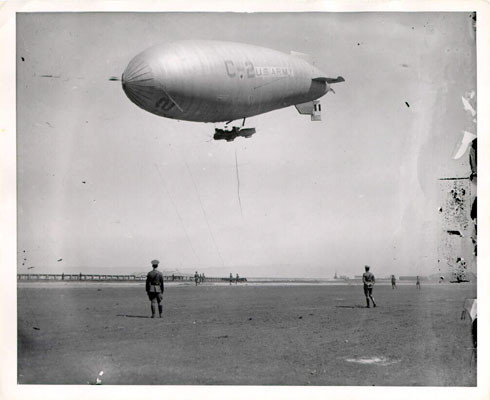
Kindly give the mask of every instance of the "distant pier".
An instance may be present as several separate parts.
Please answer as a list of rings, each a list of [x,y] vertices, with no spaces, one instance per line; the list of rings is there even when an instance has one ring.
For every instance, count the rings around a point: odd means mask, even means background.
[[[134,275],[106,274],[17,274],[17,280],[22,282],[29,281],[81,281],[96,282],[98,281],[111,282],[146,281],[146,275]],[[173,275],[164,276],[164,281],[169,282],[194,282],[194,276]],[[230,282],[230,277],[205,277],[202,282]],[[246,282],[247,278],[239,278],[238,282]],[[232,282],[236,282],[236,278],[232,278]]]

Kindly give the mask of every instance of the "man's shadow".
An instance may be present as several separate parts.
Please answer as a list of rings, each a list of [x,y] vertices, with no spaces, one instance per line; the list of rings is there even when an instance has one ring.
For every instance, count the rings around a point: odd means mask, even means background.
[[[339,308],[347,308],[351,309],[358,308],[366,308],[365,304],[364,306],[360,305],[338,305],[334,307]]]
[[[135,318],[150,318],[149,316],[135,315],[119,314],[117,314],[118,317],[122,317]]]

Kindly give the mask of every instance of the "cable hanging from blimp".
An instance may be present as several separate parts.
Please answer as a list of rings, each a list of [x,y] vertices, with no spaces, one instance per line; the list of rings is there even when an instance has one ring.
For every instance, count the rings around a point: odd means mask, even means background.
[[[300,114],[310,115],[312,121],[321,121],[321,107],[319,98],[333,90],[330,85],[344,81],[343,77],[332,78],[326,77],[324,73],[304,59],[303,55],[299,53],[286,54],[275,50],[241,43],[199,40],[186,40],[152,47],[138,54],[130,61],[121,78],[123,90],[131,101],[144,110],[159,116],[179,120],[210,123],[229,122],[239,120],[294,105]],[[249,137],[255,133],[255,128],[247,128],[242,125],[229,130],[216,128],[214,138],[230,141],[239,136]],[[113,76],[110,80],[119,80]]]

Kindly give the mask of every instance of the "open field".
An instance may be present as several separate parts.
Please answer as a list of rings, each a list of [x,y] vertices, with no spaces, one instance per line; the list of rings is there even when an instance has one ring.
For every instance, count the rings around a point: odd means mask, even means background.
[[[419,292],[414,285],[402,285],[395,291],[389,285],[376,286],[374,293],[378,308],[366,309],[361,285],[202,285],[197,288],[191,285],[167,285],[164,298],[164,319],[150,319],[150,306],[144,291],[144,283],[97,283],[18,283],[18,383],[75,384],[94,384],[99,377],[101,384],[156,384],[325,385],[472,386],[476,384],[476,367],[471,365],[471,340],[469,319],[460,320],[464,299],[476,296],[476,284],[424,285]]]

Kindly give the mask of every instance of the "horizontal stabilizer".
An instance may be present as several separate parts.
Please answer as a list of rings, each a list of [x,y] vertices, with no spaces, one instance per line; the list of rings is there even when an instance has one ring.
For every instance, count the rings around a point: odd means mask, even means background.
[[[344,82],[346,80],[341,76],[336,77],[338,78],[319,77],[313,78],[312,80],[314,81],[325,82],[329,84],[336,83]]]
[[[307,114],[311,114],[313,111],[313,102],[309,102],[296,105],[295,106],[299,113],[304,115]]]
[[[317,100],[313,100],[315,101],[312,101],[295,105],[296,108],[300,114],[307,115],[311,115],[311,121],[321,121],[321,106],[319,101]]]

